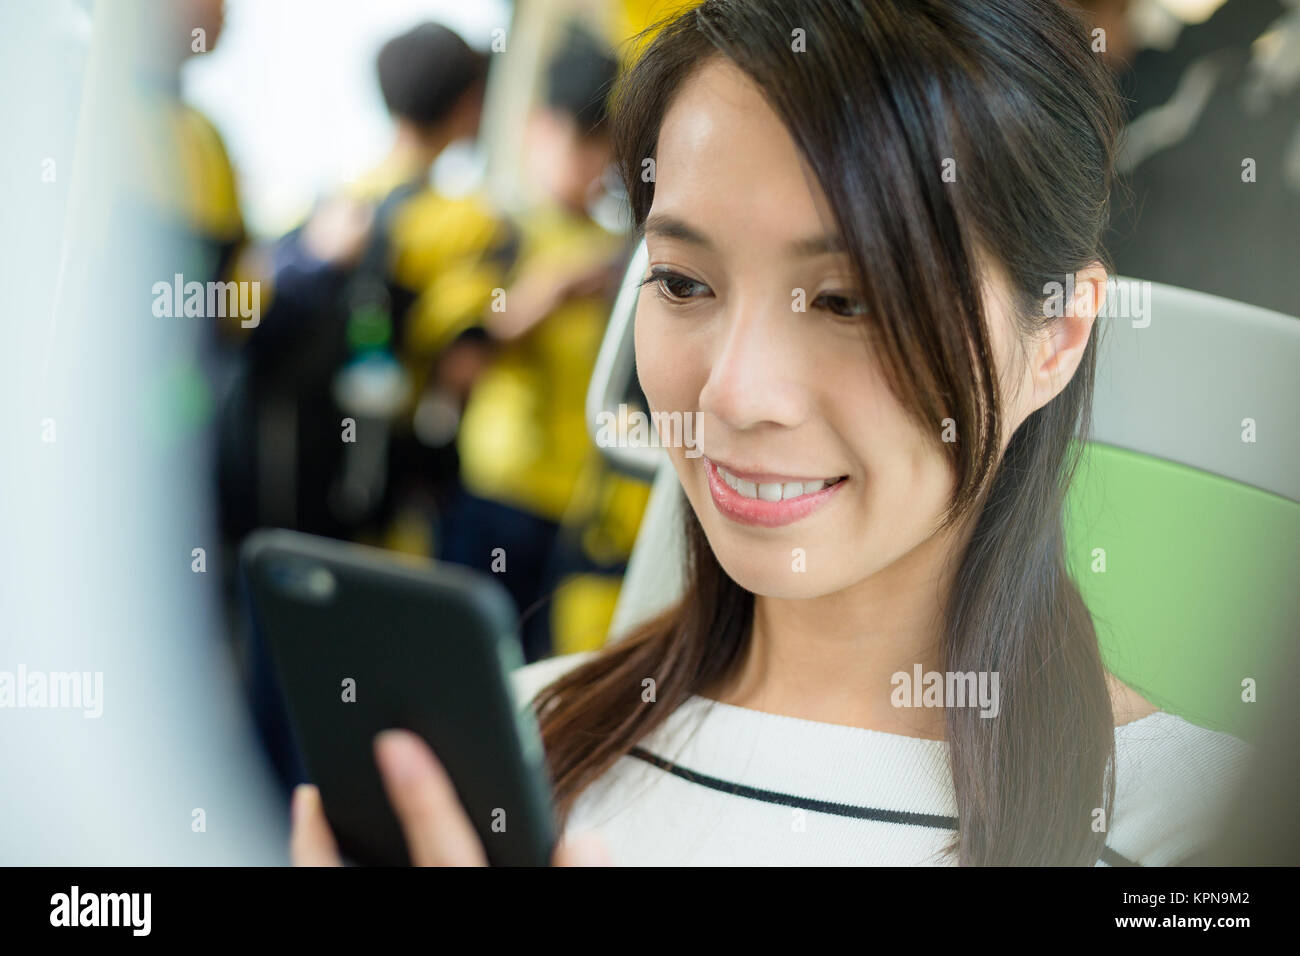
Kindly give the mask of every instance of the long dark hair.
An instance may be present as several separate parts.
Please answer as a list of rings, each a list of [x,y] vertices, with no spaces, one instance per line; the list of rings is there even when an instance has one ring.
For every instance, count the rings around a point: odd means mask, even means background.
[[[1056,0],[710,0],[663,23],[615,93],[613,131],[637,229],[649,213],[655,184],[642,178],[643,159],[654,157],[663,116],[684,79],[710,57],[725,56],[757,84],[785,124],[828,198],[873,318],[871,336],[902,405],[939,442],[940,421],[954,419],[959,441],[941,443],[958,479],[945,520],[972,530],[956,564],[941,651],[946,671],[999,673],[1001,715],[984,720],[975,708],[948,707],[945,718],[958,820],[952,851],[960,864],[1093,864],[1106,835],[1093,825],[1098,808],[1109,818],[1114,797],[1114,718],[1092,620],[1064,565],[1063,502],[1089,422],[1097,344],[1095,333],[1069,385],[1019,426],[1001,455],[1005,414],[981,292],[991,266],[1001,270],[1014,293],[1013,311],[1022,334],[1044,326],[1047,285],[1101,260],[1120,111],[1112,77],[1090,46],[1082,23]],[[692,510],[687,507],[688,589],[682,601],[539,693],[536,704],[563,823],[580,793],[684,701],[732,675],[749,640],[754,598],[721,569]],[[642,680],[655,679],[657,703],[642,703]],[[795,52],[801,29],[807,52]]]

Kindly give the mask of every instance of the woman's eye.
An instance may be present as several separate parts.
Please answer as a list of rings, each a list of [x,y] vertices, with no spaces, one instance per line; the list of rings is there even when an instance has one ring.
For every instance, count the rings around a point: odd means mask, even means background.
[[[867,307],[863,300],[846,295],[836,294],[825,294],[818,297],[814,302],[814,306],[824,308],[836,315],[847,318],[854,317],[859,317],[867,314]]]
[[[687,300],[699,297],[708,291],[708,287],[702,283],[676,273],[666,272],[654,272],[647,278],[643,284],[654,283],[661,297],[670,301]]]

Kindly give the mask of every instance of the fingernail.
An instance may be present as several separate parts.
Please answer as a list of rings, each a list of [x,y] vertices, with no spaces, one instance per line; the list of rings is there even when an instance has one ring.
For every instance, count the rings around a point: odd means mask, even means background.
[[[391,729],[380,732],[376,737],[376,748],[382,771],[393,780],[399,782],[410,778],[416,772],[414,738],[410,732],[401,730]]]

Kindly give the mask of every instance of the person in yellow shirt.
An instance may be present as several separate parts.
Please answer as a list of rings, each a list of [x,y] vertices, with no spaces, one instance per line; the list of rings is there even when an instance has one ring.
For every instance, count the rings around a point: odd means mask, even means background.
[[[320,203],[306,222],[275,244],[271,309],[247,338],[249,422],[244,443],[249,502],[244,529],[263,523],[384,544],[398,509],[414,498],[432,515],[439,496],[453,485],[458,467],[450,434],[429,435],[419,429],[419,398],[466,334],[471,336],[495,289],[503,285],[518,242],[513,227],[479,196],[448,197],[429,186],[430,169],[449,142],[477,135],[488,59],[445,26],[425,22],[386,42],[377,58],[378,83],[396,127],[390,152],[376,168]],[[427,534],[404,549],[428,553],[433,543]],[[281,434],[279,442],[262,440],[268,434]]]
[[[458,439],[463,489],[446,512],[440,530],[440,558],[494,572],[509,589],[523,616],[524,656],[531,662],[557,647],[602,642],[621,566],[630,550],[648,492],[643,484],[611,475],[585,424],[585,396],[627,250],[626,239],[595,222],[588,211],[611,161],[604,102],[618,70],[616,58],[600,41],[572,26],[549,66],[544,106],[531,117],[527,149],[529,172],[545,191],[546,200],[520,218],[520,261],[498,307],[485,312],[483,325],[495,347],[494,358],[469,395]],[[602,586],[582,588],[598,604],[580,638],[551,625],[564,603],[561,584],[583,572],[604,572]]]

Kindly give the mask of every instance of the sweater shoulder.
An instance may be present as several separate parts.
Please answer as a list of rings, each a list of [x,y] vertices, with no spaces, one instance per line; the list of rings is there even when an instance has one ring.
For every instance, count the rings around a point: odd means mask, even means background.
[[[1223,822],[1256,748],[1230,733],[1208,729],[1168,712],[1161,711],[1116,729],[1116,792],[1110,843],[1113,849],[1141,865],[1171,865],[1198,851],[1213,839]]]

